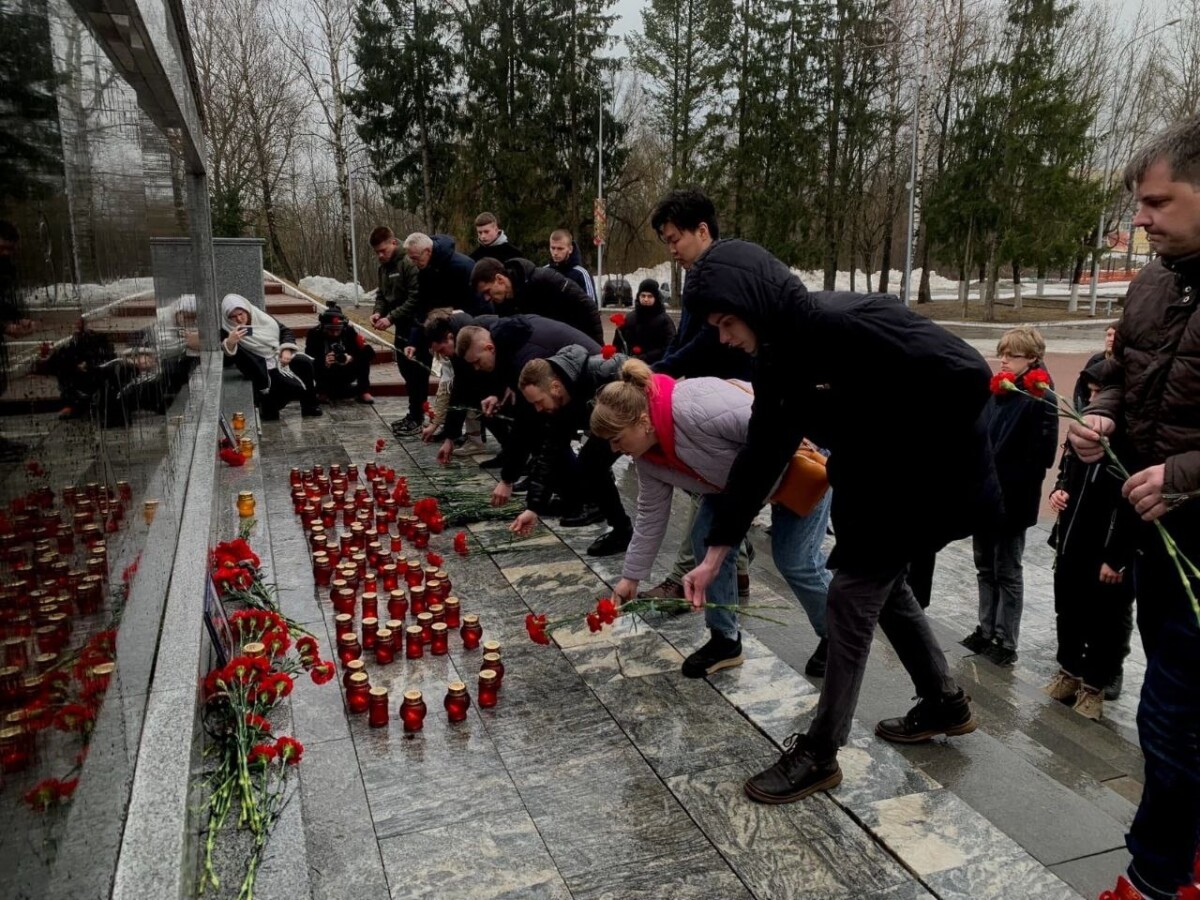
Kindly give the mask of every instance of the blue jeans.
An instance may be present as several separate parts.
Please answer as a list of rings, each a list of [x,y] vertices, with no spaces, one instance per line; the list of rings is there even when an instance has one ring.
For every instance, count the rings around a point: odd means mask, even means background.
[[[772,553],[776,566],[804,609],[816,634],[822,638],[826,636],[826,599],[831,576],[825,565],[825,556],[821,550],[829,519],[831,492],[827,491],[825,496],[809,515],[801,517],[778,504],[772,505]],[[738,601],[736,585],[736,554],[728,553],[708,593],[709,601],[729,608],[717,609],[710,605],[705,609],[706,623],[711,631],[732,640],[738,638],[739,630],[735,608]],[[707,550],[704,543],[713,519],[713,497],[707,494],[700,502],[691,535],[693,550],[697,560],[702,560]]]

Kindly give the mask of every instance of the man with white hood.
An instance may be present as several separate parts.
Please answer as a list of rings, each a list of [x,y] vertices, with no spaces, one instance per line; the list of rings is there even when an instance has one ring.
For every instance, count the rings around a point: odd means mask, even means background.
[[[300,351],[293,332],[265,312],[255,307],[243,295],[227,294],[222,301],[222,348],[238,368],[253,384],[255,405],[259,407],[262,421],[277,421],[282,408],[293,400],[299,400],[303,417],[314,417],[323,415],[317,399],[312,359]]]

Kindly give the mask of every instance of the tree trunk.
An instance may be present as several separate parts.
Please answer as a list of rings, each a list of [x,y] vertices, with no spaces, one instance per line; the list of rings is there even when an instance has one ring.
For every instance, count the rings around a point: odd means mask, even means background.
[[[988,322],[995,322],[995,311],[996,295],[999,271],[998,246],[999,242],[998,235],[991,234],[987,243],[987,254],[981,286],[983,290],[984,308],[984,320]]]
[[[839,153],[841,107],[845,81],[844,61],[845,0],[837,0],[837,33],[834,38],[832,70],[829,75],[831,88],[831,103],[828,116],[825,197],[824,211],[825,247],[823,274],[823,290],[835,289],[841,228],[835,225],[835,219],[841,219],[836,210],[843,209],[837,196],[837,174],[840,162]]]
[[[1012,264],[1014,287],[1014,310],[1022,310],[1022,293],[1021,270],[1019,265],[1015,260]]]

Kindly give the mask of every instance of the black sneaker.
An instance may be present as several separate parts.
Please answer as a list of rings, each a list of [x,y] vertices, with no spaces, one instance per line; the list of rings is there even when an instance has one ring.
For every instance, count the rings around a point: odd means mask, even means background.
[[[484,460],[479,463],[479,467],[483,469],[498,469],[502,468],[504,464],[504,460],[502,455],[497,455],[497,456]]]
[[[985,652],[986,657],[999,667],[1006,668],[1012,667],[1017,661],[1019,657],[1015,648],[1011,648],[1005,647],[999,640],[995,640]]]
[[[708,642],[686,658],[682,666],[682,674],[689,678],[703,678],[723,669],[737,666],[743,664],[741,639],[730,640],[713,631]]]
[[[396,438],[401,439],[413,437],[419,434],[421,429],[421,423],[410,417],[406,416],[392,422],[389,427]]]
[[[817,648],[807,662],[804,671],[805,675],[812,677],[824,678],[826,672],[827,662],[828,638],[821,638]]]
[[[320,406],[316,405],[301,406],[301,415],[305,418],[313,418],[323,416],[323,411]]]
[[[991,646],[992,642],[991,638],[985,637],[982,632],[981,628],[977,627],[970,635],[958,642],[973,653],[978,654],[984,653]]]
[[[619,529],[611,529],[592,542],[587,549],[587,555],[598,557],[614,555],[625,552],[632,538],[632,528],[627,527]]]
[[[969,698],[960,688],[955,695],[933,698],[919,698],[917,703],[904,717],[881,720],[875,727],[876,736],[895,743],[920,743],[940,735],[952,736],[963,735],[974,731],[978,725],[973,716]]]
[[[1123,671],[1119,671],[1114,677],[1103,689],[1103,696],[1105,700],[1110,701],[1116,700],[1120,697],[1123,686]]]
[[[526,476],[519,479],[512,486],[512,490],[513,494],[524,493],[528,491],[530,483],[528,476]]]
[[[795,802],[815,792],[831,789],[842,782],[842,774],[835,755],[818,760],[806,735],[794,734],[785,740],[783,753],[778,761],[769,768],[747,780],[744,784],[744,790],[748,797],[760,803],[779,804]]]
[[[585,505],[578,511],[560,518],[559,523],[561,527],[572,528],[589,526],[606,520],[605,516],[595,505]]]

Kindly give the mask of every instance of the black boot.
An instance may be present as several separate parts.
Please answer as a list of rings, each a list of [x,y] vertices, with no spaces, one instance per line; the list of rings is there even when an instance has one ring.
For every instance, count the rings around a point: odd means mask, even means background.
[[[567,528],[584,527],[605,521],[605,515],[594,505],[587,504],[570,514],[562,516],[559,521],[559,526]]]
[[[1105,700],[1112,701],[1116,700],[1120,697],[1123,686],[1123,671],[1119,670],[1113,678],[1103,689],[1103,696]]]
[[[743,661],[740,635],[735,639],[729,639],[715,632],[711,632],[711,637],[707,643],[687,657],[682,666],[682,674],[689,678],[703,678],[723,669],[741,665]]]
[[[620,528],[614,528],[606,532],[590,544],[586,551],[589,556],[601,557],[623,553],[628,547],[632,537],[632,529],[628,526]]]
[[[984,653],[991,645],[991,638],[983,636],[981,628],[977,627],[972,634],[958,642],[973,653],[978,654]]]
[[[917,703],[904,717],[881,720],[875,728],[876,735],[886,740],[898,743],[920,743],[939,735],[953,736],[966,734],[975,730],[978,725],[972,714],[969,697],[960,688],[955,694],[936,698],[919,698]]]
[[[817,648],[807,662],[804,671],[806,676],[821,678],[825,677],[827,664],[828,638],[821,638]]]
[[[842,782],[842,774],[834,754],[817,753],[807,735],[793,734],[785,741],[783,754],[774,765],[747,780],[744,785],[745,793],[752,799],[761,803],[778,804],[794,802],[818,791],[831,789]]]

